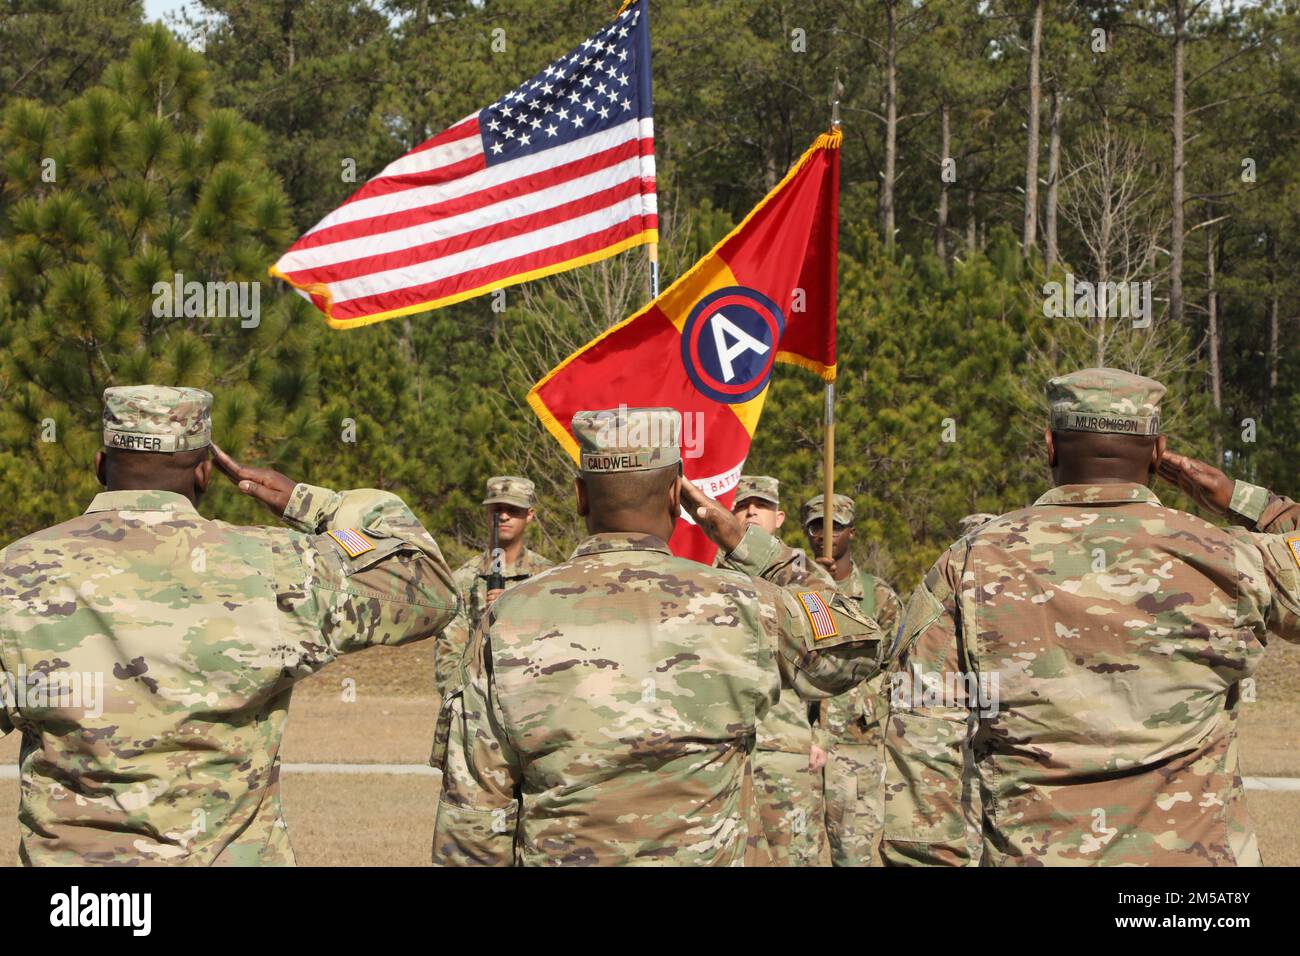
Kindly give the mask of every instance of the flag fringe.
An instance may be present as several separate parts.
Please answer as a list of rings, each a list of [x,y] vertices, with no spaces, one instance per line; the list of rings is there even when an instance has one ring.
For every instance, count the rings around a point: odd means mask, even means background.
[[[579,450],[576,442],[567,429],[556,419],[554,415],[534,390],[529,392],[526,398],[529,405],[547,430],[552,435],[571,458],[576,465],[579,459]]]
[[[813,359],[794,353],[779,350],[775,361],[784,364],[792,365],[802,368],[819,376],[824,382],[831,383],[835,382],[838,364],[828,366]]]

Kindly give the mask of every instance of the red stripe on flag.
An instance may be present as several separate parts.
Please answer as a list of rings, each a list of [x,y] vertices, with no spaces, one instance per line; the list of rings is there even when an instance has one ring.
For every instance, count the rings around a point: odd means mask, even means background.
[[[523,256],[501,261],[480,269],[466,271],[442,280],[335,303],[332,310],[332,317],[341,321],[440,300],[467,290],[479,288],[501,279],[526,273],[593,253],[646,230],[657,228],[657,216],[637,216],[598,232]]]
[[[285,273],[294,281],[307,283],[318,269],[327,271],[332,283],[433,260],[485,244],[522,235],[606,208],[643,191],[641,181],[632,179],[601,191],[534,214],[496,222],[472,231],[427,243],[407,247],[395,252],[376,255]]]
[[[638,156],[637,140],[630,140],[609,149],[532,174],[455,198],[412,207],[393,213],[337,224],[310,233],[294,244],[290,251],[294,251],[395,230],[470,212],[505,200],[524,196],[541,189],[559,185]]]
[[[342,208],[359,200],[398,193],[421,187],[430,187],[458,180],[487,167],[484,155],[480,152],[459,161],[431,170],[413,172],[392,176],[383,176],[369,182],[339,207]]]

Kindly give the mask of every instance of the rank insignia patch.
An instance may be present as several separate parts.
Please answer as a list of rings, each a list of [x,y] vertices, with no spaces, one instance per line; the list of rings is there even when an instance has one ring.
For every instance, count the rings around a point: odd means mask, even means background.
[[[815,592],[801,592],[797,596],[810,621],[815,640],[822,640],[838,636],[838,631],[829,607],[821,595]]]
[[[349,557],[354,558],[375,549],[375,545],[361,532],[351,528],[327,532],[345,552]]]

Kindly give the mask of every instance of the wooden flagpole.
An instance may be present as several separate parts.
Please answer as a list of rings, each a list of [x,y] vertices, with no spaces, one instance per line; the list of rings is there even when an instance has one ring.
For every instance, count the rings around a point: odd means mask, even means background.
[[[835,449],[834,394],[834,383],[826,383],[825,388],[823,461],[824,484],[823,489],[823,558],[832,559],[834,474]],[[840,106],[840,98],[843,88],[837,73],[831,95],[831,125],[833,132],[841,129]]]

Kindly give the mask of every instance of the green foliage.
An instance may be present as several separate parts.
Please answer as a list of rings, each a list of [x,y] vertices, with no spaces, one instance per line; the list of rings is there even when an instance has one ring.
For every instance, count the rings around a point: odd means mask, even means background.
[[[0,494],[22,506],[6,510],[0,532],[6,539],[67,517],[95,490],[89,462],[99,444],[100,393],[109,385],[154,381],[205,387],[220,395],[217,437],[238,447],[254,440],[288,442],[311,438],[283,415],[297,407],[315,410],[315,395],[277,395],[276,379],[291,367],[311,368],[308,350],[321,333],[297,298],[266,294],[257,328],[241,328],[240,318],[187,314],[159,307],[158,288],[172,287],[177,272],[187,281],[259,281],[266,261],[293,237],[283,197],[261,158],[266,142],[261,132],[230,111],[208,109],[209,86],[202,58],[176,41],[164,27],[143,30],[125,60],[107,69],[102,84],[57,107],[16,99],[5,108],[0,138],[5,158],[4,196],[8,213],[0,262],[0,333],[3,409],[0,413]],[[43,476],[34,501],[29,488],[33,472]],[[46,158],[54,160],[52,182],[44,176]]]
[[[950,0],[656,0],[653,10],[657,155],[665,285],[740,219],[828,123],[833,79],[844,83],[836,484],[859,502],[858,559],[906,591],[951,538],[962,514],[1022,507],[1046,488],[1040,387],[1049,374],[1097,359],[1161,376],[1171,388],[1166,426],[1178,448],[1208,458],[1226,451],[1233,472],[1294,494],[1300,422],[1295,260],[1300,251],[1300,39],[1293,3],[1197,7],[1188,48],[1186,322],[1166,323],[1172,50],[1166,2],[1049,2],[1042,44],[1042,174],[1046,175],[1051,93],[1061,95],[1059,257],[1052,269],[1020,255],[1029,3]],[[265,278],[265,269],[295,238],[398,155],[503,93],[586,35],[617,7],[617,0],[204,0],[177,26],[185,44],[161,27],[142,28],[139,0],[8,0],[0,65],[0,495],[14,504],[0,516],[1,541],[75,514],[93,493],[99,393],[106,384],[152,380],[204,386],[216,392],[215,436],[234,452],[322,485],[385,487],[406,496],[455,561],[483,545],[482,483],[489,474],[523,471],[538,482],[543,501],[533,545],[564,558],[583,529],[572,509],[571,466],[523,402],[529,386],[568,353],[643,303],[647,268],[639,251],[507,292],[500,312],[490,297],[346,332],[329,332],[309,304]],[[820,489],[822,389],[805,371],[778,369],[747,468],[782,478],[788,513]],[[1153,279],[1158,316],[1149,331],[1043,317],[1045,281],[1128,273]],[[155,287],[180,271],[187,280],[261,281],[261,324],[245,330],[235,318],[154,315]],[[1105,194],[1098,158],[1128,155],[1143,198],[1129,242],[1107,246],[1082,215]],[[895,11],[898,105],[895,245],[886,252],[877,218],[884,160],[885,8]],[[1209,398],[1207,239],[1215,242],[1223,407]],[[266,518],[219,481],[208,513],[243,523]],[[936,254],[943,159],[952,158],[942,259]],[[940,148],[943,115],[949,116],[949,157]],[[1258,167],[1253,183],[1240,176],[1244,157]],[[793,517],[785,537],[802,543]]]

